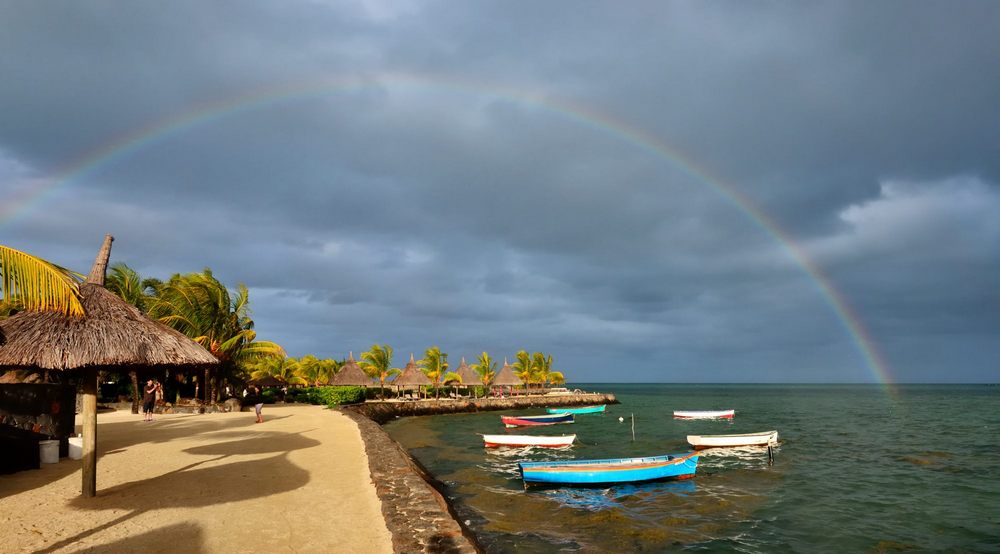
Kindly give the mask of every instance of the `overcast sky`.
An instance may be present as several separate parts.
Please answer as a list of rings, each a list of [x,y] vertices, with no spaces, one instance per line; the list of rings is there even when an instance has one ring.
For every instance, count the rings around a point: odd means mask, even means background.
[[[896,382],[998,382],[1000,360],[1000,2],[432,2],[393,0],[274,2],[0,2],[0,242],[86,273],[105,233],[116,236],[112,258],[155,278],[210,267],[227,285],[248,284],[259,337],[283,344],[289,354],[341,358],[379,343],[395,347],[397,365],[437,344],[456,364],[485,350],[501,361],[522,349],[549,353],[571,381],[762,382],[873,382],[882,371]]]

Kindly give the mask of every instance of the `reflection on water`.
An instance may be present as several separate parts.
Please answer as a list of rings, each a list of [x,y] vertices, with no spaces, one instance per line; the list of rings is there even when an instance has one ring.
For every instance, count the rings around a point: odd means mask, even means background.
[[[684,480],[653,483],[619,485],[607,488],[574,488],[568,487],[543,489],[530,489],[530,494],[537,494],[567,507],[584,509],[593,511],[614,508],[623,509],[630,502],[636,501],[649,502],[655,502],[659,495],[668,494],[690,494],[696,492],[697,486],[693,480]]]
[[[1000,521],[975,515],[1000,512],[998,442],[982,442],[983,435],[1000,427],[1000,390],[915,388],[911,395],[892,399],[876,388],[855,387],[618,385],[604,388],[616,393],[623,404],[609,406],[606,414],[580,414],[571,428],[578,441],[570,448],[484,448],[480,434],[500,432],[499,413],[403,418],[387,425],[385,429],[445,485],[448,499],[488,552],[624,552],[678,550],[737,551],[873,551],[892,544],[902,548],[973,551],[999,546]],[[702,450],[695,479],[597,488],[524,489],[517,462],[633,457],[687,452],[686,435],[758,432],[778,428],[782,441],[773,448],[773,465],[764,446]],[[674,408],[711,409],[717,405],[737,408],[735,420],[672,420],[670,413]],[[980,415],[976,422],[952,417],[963,403]],[[529,429],[518,433],[546,435],[552,431]],[[635,440],[632,436],[631,414],[635,415]]]

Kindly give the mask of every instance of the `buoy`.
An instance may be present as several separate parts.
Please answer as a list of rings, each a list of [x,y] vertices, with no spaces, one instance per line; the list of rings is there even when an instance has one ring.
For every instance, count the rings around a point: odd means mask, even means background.
[[[621,423],[625,420],[624,419],[621,415],[618,419],[619,423]]]

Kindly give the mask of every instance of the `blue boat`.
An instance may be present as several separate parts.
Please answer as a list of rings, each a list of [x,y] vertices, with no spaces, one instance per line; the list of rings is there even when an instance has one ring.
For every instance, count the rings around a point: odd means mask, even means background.
[[[600,405],[598,406],[588,406],[576,408],[547,408],[546,412],[551,414],[562,413],[583,414],[604,412],[606,408],[606,405]]]
[[[609,485],[623,483],[633,483],[666,479],[687,479],[695,476],[699,454],[695,452],[688,453],[647,457],[591,460],[577,460],[557,462],[519,462],[519,468],[525,487],[531,484],[570,485]]]

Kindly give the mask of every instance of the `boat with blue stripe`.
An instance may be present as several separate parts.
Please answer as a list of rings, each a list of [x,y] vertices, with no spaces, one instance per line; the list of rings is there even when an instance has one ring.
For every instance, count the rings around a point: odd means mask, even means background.
[[[551,414],[562,413],[583,414],[604,412],[606,408],[606,405],[600,405],[598,406],[589,406],[573,408],[557,407],[559,408],[547,408],[546,412]]]
[[[549,425],[574,422],[574,414],[564,412],[560,412],[555,414],[535,415],[501,416],[501,421],[508,427],[526,426]]]
[[[590,460],[576,460],[556,462],[520,462],[518,465],[525,487],[532,485],[610,485],[622,483],[633,483],[666,479],[687,479],[695,476],[699,455],[696,451],[680,454],[674,454],[646,457]]]

